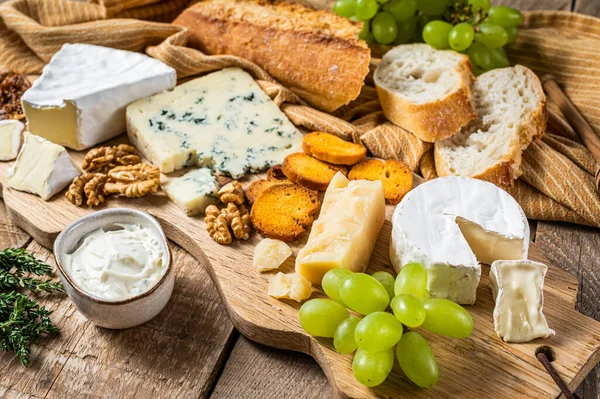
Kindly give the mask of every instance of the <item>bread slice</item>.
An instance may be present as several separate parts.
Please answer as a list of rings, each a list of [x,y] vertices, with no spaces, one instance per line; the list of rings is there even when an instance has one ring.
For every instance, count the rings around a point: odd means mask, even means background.
[[[269,0],[205,0],[185,10],[173,23],[187,27],[189,36],[188,45],[211,55],[218,54],[234,55],[252,61],[313,106],[329,113],[358,97],[369,69],[370,51],[366,43],[357,39],[362,25],[325,10],[315,10],[298,4]]]
[[[295,184],[275,184],[262,192],[253,204],[251,211],[251,219],[255,229],[265,237],[289,242],[298,239],[314,221],[314,214],[320,209],[321,203],[316,192]]]
[[[341,165],[335,165],[324,162],[310,156],[304,153],[293,153],[286,157],[282,166],[282,170],[286,177],[293,182],[313,190],[317,190],[322,191],[326,190],[334,175],[339,171],[347,177],[348,171],[348,167]]]
[[[539,80],[529,68],[517,66],[493,70],[480,75],[472,87],[473,98],[478,116],[455,136],[435,143],[435,159],[436,169],[439,176],[467,176],[489,181],[504,188],[513,186],[514,180],[521,175],[521,163],[522,153],[534,139],[543,137],[546,126],[546,98]]]
[[[391,204],[398,204],[402,199],[413,187],[413,176],[411,171],[406,164],[397,160],[391,160],[367,159],[353,166],[348,175],[349,180],[368,180],[372,181],[379,180],[383,183],[384,197]]]
[[[366,156],[366,148],[361,145],[346,141],[334,135],[322,132],[313,132],[304,136],[302,147],[305,153],[325,162],[337,165],[353,165],[363,160]]]
[[[374,74],[374,79],[381,104],[386,117],[395,124],[409,131],[422,140],[428,142],[447,138],[455,134],[461,128],[476,117],[471,99],[471,85],[474,79],[468,56],[449,50],[437,50],[426,44],[409,44],[395,47],[384,55]]]

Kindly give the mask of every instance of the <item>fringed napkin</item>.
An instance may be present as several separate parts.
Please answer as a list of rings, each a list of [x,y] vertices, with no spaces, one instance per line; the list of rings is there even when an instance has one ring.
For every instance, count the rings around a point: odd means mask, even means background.
[[[64,43],[87,43],[146,53],[174,67],[181,78],[235,66],[240,67],[251,73],[294,123],[312,130],[327,131],[345,139],[363,143],[375,157],[401,159],[427,179],[436,178],[434,158],[431,144],[422,142],[410,133],[386,121],[370,78],[357,100],[335,112],[334,116],[316,110],[303,103],[293,92],[278,84],[261,68],[249,61],[233,56],[209,56],[186,46],[188,34],[184,28],[169,24],[192,0],[98,0],[85,3],[66,0],[12,0],[0,6],[0,72],[14,70],[29,74],[39,74],[43,67]],[[523,157],[523,175],[510,191],[521,204],[529,218],[544,220],[557,220],[600,227],[600,198],[594,189],[592,177],[596,164],[563,117],[551,108],[547,134],[528,148]],[[592,58],[600,58],[600,22],[596,19],[569,13],[527,12],[520,40],[514,46],[509,56],[540,73],[559,68],[557,74],[567,93],[589,118],[596,129],[600,123],[600,98],[597,90],[585,89],[591,80],[600,82],[600,62],[591,62]],[[585,64],[581,74],[577,74],[579,62]],[[586,58],[574,57],[586,53]]]

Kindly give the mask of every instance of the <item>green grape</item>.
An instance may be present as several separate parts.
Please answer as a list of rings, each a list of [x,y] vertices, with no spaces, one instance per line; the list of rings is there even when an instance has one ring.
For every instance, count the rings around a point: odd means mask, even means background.
[[[326,295],[330,298],[339,303],[343,304],[339,294],[339,291],[344,280],[344,279],[354,273],[348,269],[336,268],[328,271],[324,276],[322,280],[321,285]]]
[[[333,300],[319,298],[305,302],[299,310],[299,318],[302,328],[311,335],[321,337],[333,337],[337,328],[342,321],[350,317],[348,310],[341,305]]]
[[[378,10],[379,6],[375,0],[355,0],[354,13],[360,20],[367,21],[374,17]]]
[[[417,34],[416,41],[420,42],[424,42],[423,40],[422,33],[425,26],[428,23],[435,20],[440,20],[443,18],[440,16],[434,16],[422,14],[418,17],[417,24]]]
[[[491,48],[498,48],[504,46],[508,41],[508,35],[506,31],[501,26],[487,22],[485,22],[478,25],[478,30],[475,34],[474,40],[485,45],[486,47]]]
[[[521,12],[517,10],[510,7],[504,6],[495,6],[490,8],[488,14],[488,18],[489,22],[503,27],[514,26],[518,26],[523,20],[523,16]]]
[[[493,68],[504,68],[510,66],[510,63],[508,59],[505,51],[504,48],[500,48],[496,49],[489,49],[492,60],[493,66]]]
[[[448,7],[450,0],[417,0],[417,9],[424,14],[429,15],[440,15],[444,13]]]
[[[505,31],[507,32],[508,38],[507,44],[511,44],[515,42],[516,41],[518,37],[519,29],[517,26],[511,26],[507,27],[504,27]]]
[[[490,0],[468,0],[468,4],[471,4],[474,11],[481,9],[485,12],[487,12],[490,8]]]
[[[423,324],[425,320],[426,314],[422,300],[410,294],[401,294],[393,298],[391,303],[391,307],[396,318],[403,324],[411,328],[415,328]]]
[[[376,41],[381,44],[389,44],[393,42],[396,38],[397,34],[397,27],[396,22],[394,18],[390,13],[384,11],[378,13],[371,22],[371,29]]]
[[[393,16],[396,21],[400,22],[405,21],[414,16],[416,11],[416,0],[393,0],[383,6],[383,9],[388,12]]]
[[[396,295],[405,294],[411,294],[418,297],[422,297],[426,291],[428,275],[425,267],[421,264],[413,262],[404,266],[400,271],[396,279],[395,284],[394,291]]]
[[[355,0],[336,0],[333,7],[333,11],[337,14],[343,17],[349,18],[353,16],[354,16],[354,12]]]
[[[468,337],[472,333],[473,327],[473,321],[471,315],[461,306],[449,300],[443,299],[431,299],[424,301],[426,317],[422,327],[432,332],[453,338],[459,339]]]
[[[425,292],[422,296],[421,299],[423,300],[427,300],[427,299],[431,298],[431,294],[429,290],[425,290]]]
[[[359,39],[363,40],[370,44],[374,43],[374,39],[373,35],[370,30],[370,22],[368,21],[364,21],[363,24],[362,28],[359,34]]]
[[[398,30],[397,36],[394,42],[395,45],[405,44],[412,38],[415,32],[417,25],[417,16],[413,16],[408,19],[397,24]]]
[[[360,349],[357,350],[353,360],[352,367],[354,375],[358,382],[368,387],[373,387],[379,385],[384,382],[392,370],[394,361],[394,352],[391,348],[381,352],[371,352]]]
[[[428,23],[425,26],[422,33],[424,41],[428,44],[438,49],[445,49],[449,48],[449,35],[452,25],[444,21],[435,20]]]
[[[490,49],[478,42],[474,42],[471,46],[467,51],[468,56],[470,57],[474,72],[478,72],[478,70],[486,71],[493,68],[493,62],[491,54]]]
[[[345,279],[339,291],[341,299],[346,306],[358,313],[363,314],[368,314],[378,311],[382,311],[386,309],[389,303],[389,297],[386,290],[381,283],[369,275],[362,273],[354,273]]]
[[[376,0],[377,2],[377,3],[381,4],[385,4],[389,2],[389,0]]]
[[[386,290],[390,299],[394,297],[394,290],[395,280],[393,276],[389,273],[384,271],[379,271],[372,274],[370,275],[377,280],[383,285]]]
[[[362,319],[358,324],[355,331],[354,336],[356,343],[360,349],[375,352],[379,352],[391,348],[400,340],[403,330],[402,324],[390,313],[386,312],[375,312],[369,314]]]
[[[357,324],[361,321],[361,317],[352,316],[340,323],[335,332],[333,339],[334,346],[337,352],[341,354],[349,354],[355,351],[358,347],[355,340],[354,335]]]
[[[448,40],[451,48],[456,51],[463,51],[470,47],[473,41],[474,35],[474,31],[473,27],[469,23],[463,22],[464,23],[459,23],[453,26],[450,31]]]
[[[435,386],[439,378],[439,371],[435,356],[425,338],[416,332],[407,332],[402,338],[398,344],[396,350],[397,357],[401,368],[409,379],[418,386],[423,388],[427,388]]]

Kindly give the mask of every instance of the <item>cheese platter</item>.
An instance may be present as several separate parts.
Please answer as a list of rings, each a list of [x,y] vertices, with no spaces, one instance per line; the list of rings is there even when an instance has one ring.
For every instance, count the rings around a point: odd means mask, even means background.
[[[64,289],[81,313],[96,325],[116,329],[137,327],[167,307],[170,294],[175,289],[166,235],[207,267],[236,328],[250,339],[272,346],[306,353],[318,360],[338,397],[460,397],[504,396],[557,397],[562,391],[538,359],[547,359],[572,391],[600,360],[600,323],[573,310],[578,281],[546,260],[530,240],[529,224],[522,208],[508,192],[522,173],[522,152],[546,131],[546,99],[537,76],[525,66],[509,66],[502,46],[492,39],[493,31],[516,34],[523,15],[506,6],[479,13],[478,40],[473,49],[486,47],[496,59],[492,64],[481,63],[478,54],[460,54],[446,48],[462,45],[439,31],[453,26],[437,19],[423,29],[425,43],[400,44],[374,65],[375,112],[364,125],[344,123],[351,134],[328,133],[316,110],[309,122],[298,123],[269,89],[239,67],[227,67],[177,85],[174,68],[141,54],[86,44],[64,44],[22,98],[23,123],[2,123],[0,133],[10,138],[0,149],[7,162],[0,163],[0,192],[12,220],[41,244],[53,248]],[[292,6],[247,2],[249,13],[263,11],[272,17],[310,15],[308,26],[297,25],[297,30],[313,29],[321,13]],[[302,87],[282,101],[311,104],[329,112],[343,104],[322,103]],[[414,143],[411,162],[387,140],[394,135]],[[381,45],[390,42],[375,17],[371,33]],[[357,34],[357,25],[325,13],[326,17]],[[346,32],[336,39],[366,46]],[[8,251],[21,279],[18,253]],[[199,18],[207,2],[188,13]],[[14,102],[9,111],[18,113],[22,102]],[[28,352],[20,353],[22,364],[29,364]],[[264,66],[281,74],[281,65]],[[473,11],[471,5],[451,17]],[[493,82],[502,82],[501,89],[492,90]],[[352,82],[365,78],[366,68]],[[88,71],[101,70],[101,79]],[[214,7],[232,6],[225,0]],[[264,64],[264,53],[255,60]]]

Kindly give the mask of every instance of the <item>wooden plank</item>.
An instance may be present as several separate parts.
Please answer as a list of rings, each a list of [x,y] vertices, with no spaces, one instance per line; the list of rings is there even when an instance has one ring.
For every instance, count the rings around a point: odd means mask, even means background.
[[[554,10],[571,10],[572,2],[574,0],[542,0],[544,1],[536,0],[493,0],[490,2],[494,5],[504,5],[519,9],[520,10],[537,10],[541,9]]]
[[[578,278],[579,288],[576,305],[577,310],[595,319],[600,320],[600,275],[600,234],[597,229],[558,223],[539,222],[537,232],[536,243],[544,252],[547,257],[554,263],[562,267]],[[596,367],[586,379],[581,388],[584,394],[584,398],[593,398],[600,397],[600,367]]]
[[[5,353],[0,356],[0,397],[27,395],[49,398],[97,397],[160,398],[194,398],[207,396],[232,345],[233,327],[220,300],[216,289],[203,266],[178,246],[171,244],[176,276],[174,293],[166,309],[153,320],[139,327],[120,331],[108,330],[94,326],[81,315],[66,296],[54,295],[42,300],[53,312],[52,319],[61,330],[60,336],[39,341],[32,349],[32,366],[23,368],[13,354]],[[50,264],[55,265],[50,251],[33,242],[28,248]]]
[[[313,399],[330,398],[334,395],[329,383],[317,363],[310,357],[301,353],[278,350],[255,343],[240,335],[210,399],[244,398],[248,399],[277,398],[300,398]]]
[[[25,246],[31,238],[29,235],[15,225],[10,219],[6,208],[2,199],[0,199],[0,249],[11,247],[15,247],[19,248]]]
[[[574,12],[600,17],[600,2],[596,0],[574,0],[574,6],[573,8]]]

